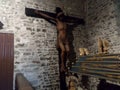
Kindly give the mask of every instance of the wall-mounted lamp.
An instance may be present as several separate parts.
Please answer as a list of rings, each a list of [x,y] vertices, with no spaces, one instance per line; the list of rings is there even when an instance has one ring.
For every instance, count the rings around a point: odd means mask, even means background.
[[[3,29],[3,24],[0,20],[0,29]]]

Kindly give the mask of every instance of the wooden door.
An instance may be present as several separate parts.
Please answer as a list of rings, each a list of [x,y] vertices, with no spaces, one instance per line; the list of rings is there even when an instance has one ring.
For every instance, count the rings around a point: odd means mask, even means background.
[[[0,33],[0,90],[13,90],[13,77],[14,63],[14,35],[12,34],[4,33]]]

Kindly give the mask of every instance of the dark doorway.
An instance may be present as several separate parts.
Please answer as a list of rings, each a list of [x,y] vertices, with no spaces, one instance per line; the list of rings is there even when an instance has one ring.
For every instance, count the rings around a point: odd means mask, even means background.
[[[13,34],[5,33],[0,33],[0,90],[13,90],[13,77],[14,63],[14,35]]]

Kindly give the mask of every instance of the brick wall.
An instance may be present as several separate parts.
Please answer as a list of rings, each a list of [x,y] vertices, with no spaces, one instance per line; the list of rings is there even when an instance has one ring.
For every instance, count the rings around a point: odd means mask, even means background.
[[[112,53],[119,53],[120,49],[119,47],[120,43],[119,40],[120,36],[118,34],[119,30],[116,19],[117,19],[116,14],[116,6],[114,2],[114,0],[87,0],[87,13],[86,17],[87,25],[86,27],[88,39],[88,41],[90,42],[86,43],[88,47],[92,54],[93,53],[97,53],[97,38],[99,37],[106,38],[110,43],[110,47],[109,52]]]
[[[40,19],[31,17],[27,17],[25,14],[25,7],[33,8],[42,10],[47,11],[54,12],[55,7],[58,6],[63,8],[64,12],[70,15],[74,16],[83,17],[83,2],[82,4],[80,0],[69,0],[69,2],[66,0],[17,0],[0,0],[0,20],[4,25],[3,29],[0,32],[13,33],[14,33],[14,51],[14,78],[16,73],[23,73],[24,75],[29,81],[35,89],[36,90],[59,90],[59,68],[58,61],[59,61],[58,57],[58,53],[55,47],[57,34],[56,27],[43,19]],[[74,36],[73,43],[75,54],[78,53],[78,49],[79,47],[83,47],[84,37],[84,27],[80,25],[75,28],[72,32],[73,38]],[[81,4],[76,4],[76,3],[80,3]],[[74,1],[75,3],[72,2]]]
[[[119,25],[119,13],[120,15],[119,8],[119,4],[120,4],[119,0],[87,0],[86,5],[86,33],[87,31],[86,38],[87,36],[86,41],[87,43],[86,44],[88,48],[89,49],[91,54],[96,54],[98,51],[97,45],[97,41],[98,37],[105,38],[109,41],[110,46],[109,51],[109,53],[120,53],[120,41],[119,41],[120,39],[119,28],[120,30]],[[90,83],[89,81],[90,86],[90,90],[94,90],[98,89],[96,87],[99,83],[99,82],[98,78],[90,77]],[[119,82],[107,81],[108,82],[116,84],[118,84],[119,86]],[[91,80],[94,79],[93,81]]]

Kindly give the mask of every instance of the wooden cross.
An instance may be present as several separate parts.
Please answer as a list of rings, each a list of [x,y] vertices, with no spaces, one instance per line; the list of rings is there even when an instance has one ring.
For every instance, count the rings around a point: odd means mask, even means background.
[[[25,12],[26,16],[34,17],[39,18],[43,18],[49,22],[55,25],[55,23],[51,21],[51,20],[46,17],[42,17],[42,15],[40,15],[37,13],[36,12],[36,11],[49,16],[55,18],[56,18],[56,13],[49,12],[40,10],[33,9],[29,8],[25,8]],[[64,16],[64,22],[68,24],[70,24],[70,26],[68,30],[70,31],[74,29],[72,28],[80,24],[84,25],[85,23],[85,21],[83,19],[75,17],[69,16]],[[65,72],[60,72],[60,81],[61,85],[60,83],[61,87],[60,85],[61,89],[62,90],[68,90],[66,89],[65,76]],[[57,50],[59,51],[60,60],[62,63],[61,56],[61,50]],[[71,41],[72,43],[72,40]],[[65,57],[66,59],[66,56]],[[65,61],[64,62],[65,64]]]
[[[34,17],[39,18],[44,18],[38,14],[34,12],[36,11],[41,12],[48,15],[52,17],[56,17],[56,14],[54,13],[45,11],[33,9],[31,8],[25,8],[25,12],[26,16]],[[83,19],[76,17],[69,16],[65,16],[65,22],[68,23],[66,22],[71,23],[75,23],[84,25],[85,23],[84,19]],[[53,24],[55,24],[46,18],[43,19],[45,19],[49,22]]]

